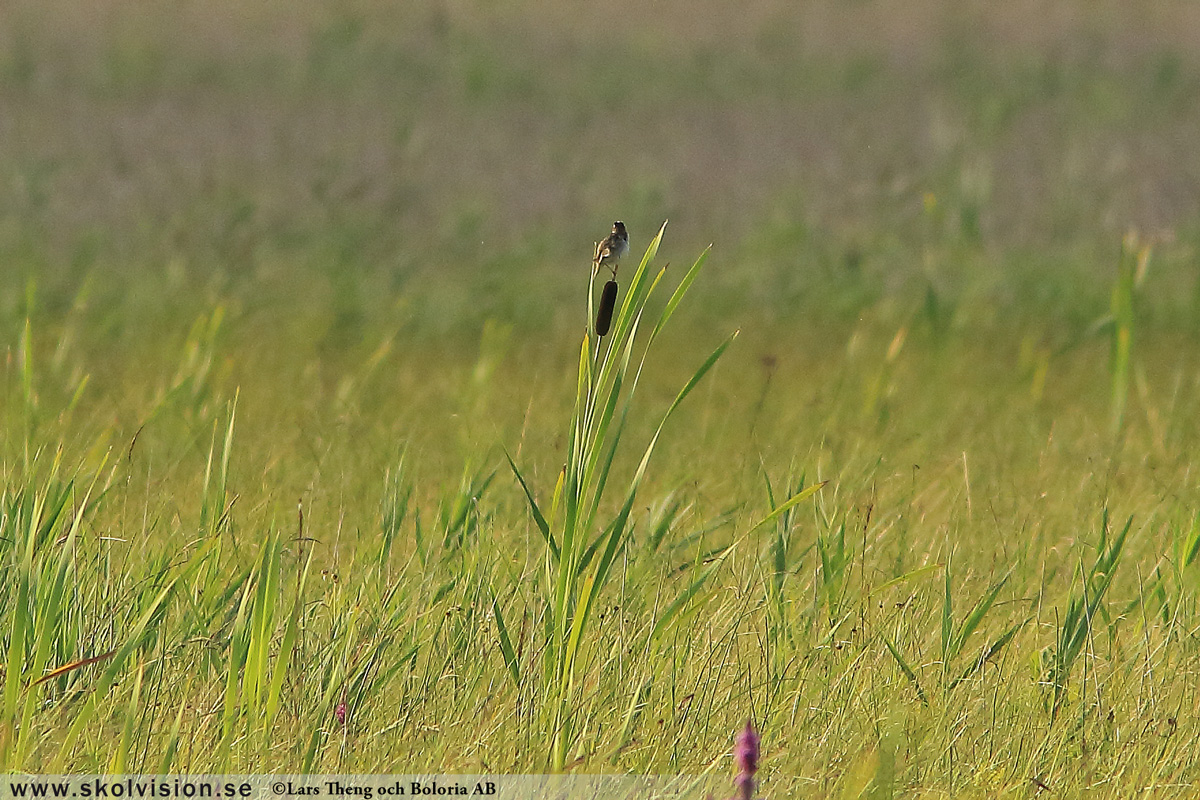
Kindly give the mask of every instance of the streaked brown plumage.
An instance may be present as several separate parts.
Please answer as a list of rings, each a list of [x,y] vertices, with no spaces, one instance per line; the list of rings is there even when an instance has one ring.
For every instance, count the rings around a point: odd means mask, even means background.
[[[594,274],[598,271],[601,265],[605,265],[612,269],[615,278],[616,272],[615,264],[628,250],[628,235],[624,223],[620,221],[615,221],[610,235],[597,245],[593,260]]]

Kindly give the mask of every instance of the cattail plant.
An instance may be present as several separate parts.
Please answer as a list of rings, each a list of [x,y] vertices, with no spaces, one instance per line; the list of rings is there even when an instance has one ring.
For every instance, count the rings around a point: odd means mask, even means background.
[[[546,639],[541,674],[547,728],[551,733],[549,765],[557,772],[566,769],[567,755],[586,724],[585,700],[575,673],[599,597],[630,534],[630,516],[653,451],[669,419],[733,341],[736,332],[727,337],[697,369],[662,416],[613,512],[603,502],[610,487],[609,478],[649,350],[696,278],[708,252],[698,258],[666,302],[648,335],[641,326],[654,292],[667,269],[650,270],[663,235],[662,228],[650,244],[618,306],[615,280],[604,287],[595,332],[592,327],[595,271],[588,286],[588,323],[581,347],[575,404],[568,432],[566,462],[559,475],[546,515],[511,456],[508,461],[529,503],[532,518],[546,544],[544,591]],[[691,585],[659,615],[650,636],[657,637],[683,609],[721,562],[719,558],[694,578]],[[514,682],[520,687],[525,675],[507,629],[499,602],[493,597],[493,610],[501,652]],[[786,500],[751,529],[748,535],[768,524],[822,486],[817,483]]]
[[[592,318],[595,271],[588,286],[588,330],[581,344],[576,399],[569,430],[566,464],[555,488],[548,514],[544,514],[512,458],[509,462],[527,497],[535,523],[546,543],[546,576],[542,584],[547,609],[542,671],[547,726],[551,733],[550,767],[556,771],[565,769],[568,752],[579,734],[582,696],[576,677],[576,666],[596,604],[629,533],[629,519],[650,458],[666,422],[737,335],[730,335],[699,367],[664,414],[620,500],[620,507],[610,519],[601,518],[608,479],[647,353],[697,275],[707,253],[701,255],[666,302],[650,332],[639,337],[651,297],[667,269],[650,270],[664,231],[660,229],[648,248],[618,308],[616,281],[609,281],[603,289],[597,315]],[[508,636],[499,604],[492,604],[501,645],[510,674],[519,686],[523,674]]]

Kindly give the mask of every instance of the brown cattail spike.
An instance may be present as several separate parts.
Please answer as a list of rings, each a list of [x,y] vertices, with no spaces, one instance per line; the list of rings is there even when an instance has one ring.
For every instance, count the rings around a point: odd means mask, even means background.
[[[599,337],[605,336],[609,332],[618,289],[618,285],[615,280],[609,280],[603,288],[596,320],[596,332]]]

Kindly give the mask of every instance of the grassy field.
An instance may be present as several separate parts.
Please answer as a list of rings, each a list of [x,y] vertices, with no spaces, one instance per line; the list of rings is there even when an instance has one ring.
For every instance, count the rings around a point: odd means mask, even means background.
[[[578,13],[545,1],[261,4],[46,0],[0,7],[0,640],[4,643],[0,765],[26,772],[727,772],[733,735],[752,717],[763,735],[763,797],[1193,797],[1200,782],[1200,481],[1191,462],[1200,439],[1200,10],[1188,2],[962,4],[932,0],[692,5],[599,0]],[[631,342],[628,364],[587,338],[591,245],[620,217],[633,233],[619,276],[625,308],[604,343]]]

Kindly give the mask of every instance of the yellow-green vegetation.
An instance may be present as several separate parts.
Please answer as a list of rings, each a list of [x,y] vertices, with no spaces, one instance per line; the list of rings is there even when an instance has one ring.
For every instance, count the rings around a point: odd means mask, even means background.
[[[254,3],[15,2],[0,14],[0,675],[0,766],[28,772],[727,772],[732,737],[752,717],[761,734],[764,797],[1189,797],[1200,783],[1200,489],[1192,460],[1200,445],[1200,147],[1200,14],[1190,3],[1081,3],[977,9],[950,2],[647,4],[608,0],[570,11],[548,2]],[[619,218],[632,232],[610,330],[597,340],[593,244]]]

